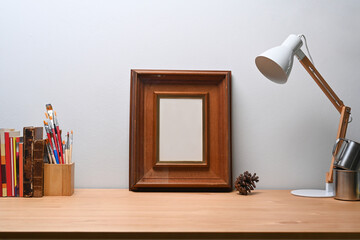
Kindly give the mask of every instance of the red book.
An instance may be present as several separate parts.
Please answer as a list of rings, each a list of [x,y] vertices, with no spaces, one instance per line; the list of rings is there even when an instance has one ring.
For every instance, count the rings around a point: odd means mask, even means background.
[[[15,182],[15,196],[18,197],[19,197],[19,147],[20,137],[16,137],[15,140],[15,146],[16,154],[16,158],[14,158],[15,163],[16,162],[14,167],[15,173],[14,172]]]
[[[0,182],[1,186],[0,187],[0,197],[2,197],[2,190],[3,192],[2,185],[2,176],[1,171],[2,173],[1,165],[1,161],[0,163]],[[1,155],[1,146],[0,148],[0,157]],[[0,141],[1,143],[1,139]]]
[[[11,190],[12,194],[11,196],[15,197],[15,178],[14,171],[15,173],[14,167],[14,163],[16,156],[14,153],[14,141],[13,137],[10,137],[10,154],[11,158],[10,156],[11,162],[11,174],[12,188]]]
[[[23,144],[21,141],[19,144],[19,196],[22,197],[23,197],[23,172],[24,174],[23,167]]]
[[[11,144],[10,143],[9,132],[5,132],[5,149],[6,167],[6,174],[7,192],[7,196],[12,196],[12,180],[11,175],[12,177],[11,164],[11,153],[10,148]]]

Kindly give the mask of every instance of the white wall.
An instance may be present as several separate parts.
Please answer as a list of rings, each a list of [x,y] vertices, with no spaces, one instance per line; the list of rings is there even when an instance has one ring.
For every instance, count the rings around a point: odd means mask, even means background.
[[[284,189],[311,187],[323,187],[331,158],[331,152],[336,136],[339,114],[299,63],[295,61],[291,77],[286,85],[277,85],[264,78],[255,67],[254,58],[268,48],[278,45],[291,33],[302,33],[306,35],[317,68],[346,105],[352,107],[354,120],[348,127],[348,137],[360,142],[360,63],[359,59],[360,53],[360,0],[312,0],[192,1],[102,1],[98,0],[70,1],[0,1],[0,127],[13,127],[19,129],[28,125],[42,125],[46,103],[51,103],[58,112],[60,124],[66,130],[74,129],[75,141],[73,157],[76,163],[76,188],[128,188],[128,146],[130,69],[167,69],[232,70],[233,177],[246,170],[257,173],[261,178],[257,188]]]

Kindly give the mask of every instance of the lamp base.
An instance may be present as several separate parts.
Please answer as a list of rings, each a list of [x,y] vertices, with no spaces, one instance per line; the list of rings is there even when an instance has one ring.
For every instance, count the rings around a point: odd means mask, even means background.
[[[309,197],[333,197],[335,196],[334,192],[333,183],[326,183],[326,188],[325,190],[311,189],[305,189],[295,190],[291,191],[291,194],[296,195],[294,196]]]

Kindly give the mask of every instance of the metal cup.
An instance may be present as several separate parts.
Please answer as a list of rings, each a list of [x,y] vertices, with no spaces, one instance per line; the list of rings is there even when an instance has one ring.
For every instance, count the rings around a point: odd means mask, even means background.
[[[360,200],[360,171],[344,170],[339,169],[335,169],[334,174],[335,172],[335,199],[344,200]]]
[[[334,165],[337,168],[356,171],[360,170],[360,144],[354,141],[348,139],[340,138],[338,138],[334,146],[332,154],[335,158]],[[336,155],[337,156],[334,156],[335,152],[336,149],[339,143],[341,143],[342,141],[342,143],[339,150]]]

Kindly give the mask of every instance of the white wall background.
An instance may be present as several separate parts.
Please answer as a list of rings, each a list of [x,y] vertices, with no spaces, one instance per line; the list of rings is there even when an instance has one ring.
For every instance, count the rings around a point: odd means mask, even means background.
[[[317,68],[346,105],[352,107],[354,120],[348,127],[348,137],[360,142],[360,32],[360,0],[312,0],[192,1],[129,1],[106,1],[94,0],[72,1],[18,1],[0,1],[0,127],[13,127],[18,129],[30,125],[42,126],[46,103],[51,103],[58,112],[60,124],[64,130],[74,129],[75,137],[73,157],[76,163],[76,175],[75,184],[77,188],[128,188],[128,149],[130,69],[169,69],[232,70],[233,177],[246,170],[257,173],[261,178],[257,188],[284,189],[317,187],[322,189],[330,163],[332,147],[335,141],[339,118],[339,114],[299,63],[295,61],[291,77],[286,85],[277,85],[264,78],[255,67],[254,58],[268,48],[278,45],[291,33],[302,33],[306,35]]]

